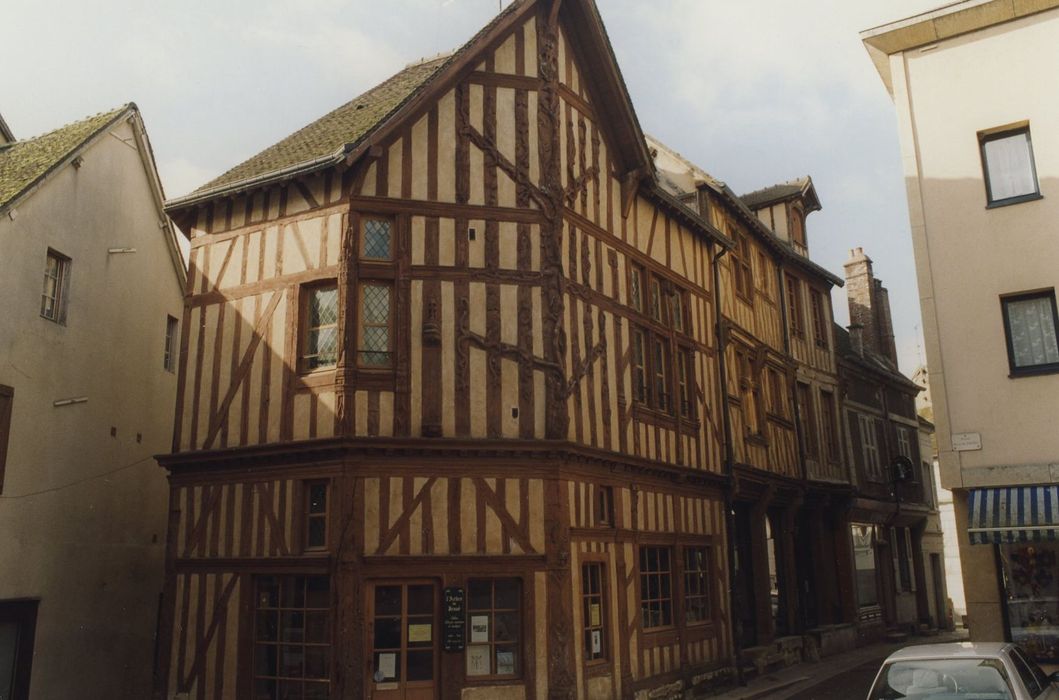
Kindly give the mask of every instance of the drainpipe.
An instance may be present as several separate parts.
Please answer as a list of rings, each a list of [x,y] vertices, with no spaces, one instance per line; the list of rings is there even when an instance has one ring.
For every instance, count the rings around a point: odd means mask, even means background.
[[[726,350],[727,338],[722,312],[719,261],[727,252],[726,248],[720,247],[712,257],[712,277],[714,293],[715,333],[717,339],[719,383],[724,439],[724,471],[726,484],[724,499],[728,569],[728,608],[733,647],[733,655],[739,686],[746,685],[740,658],[742,646],[742,632],[736,617],[736,605],[733,582],[736,562],[735,525],[733,502],[734,480],[733,476],[734,460],[731,433],[731,423],[727,392]]]

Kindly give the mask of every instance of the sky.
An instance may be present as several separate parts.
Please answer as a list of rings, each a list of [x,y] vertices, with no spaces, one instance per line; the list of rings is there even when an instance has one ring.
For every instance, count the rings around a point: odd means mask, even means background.
[[[133,101],[143,114],[167,197],[183,195],[374,85],[411,62],[459,47],[498,11],[499,0],[200,0],[148,3],[136,0],[4,0],[5,38],[0,44],[0,73],[4,80],[0,111],[18,139]],[[917,290],[894,107],[860,40],[858,32],[934,8],[944,0],[750,0],[596,0],[642,127],[740,193],[810,174],[824,208],[807,219],[811,258],[840,276],[851,247],[863,247],[889,291],[901,370],[908,374],[924,361]],[[839,288],[833,294],[836,322],[849,323],[845,293]]]

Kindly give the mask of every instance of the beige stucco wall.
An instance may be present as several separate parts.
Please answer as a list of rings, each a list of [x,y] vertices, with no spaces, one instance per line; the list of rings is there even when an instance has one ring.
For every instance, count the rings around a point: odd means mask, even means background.
[[[1039,80],[1059,71],[1059,11],[1050,11],[890,57],[900,129],[938,439],[942,485],[949,488],[996,484],[1052,482],[1058,474],[1048,465],[1059,462],[1059,432],[1054,430],[1054,416],[1059,404],[1059,375],[1010,379],[999,296],[1009,293],[1055,287],[1059,281],[1059,235],[1059,95]],[[1044,199],[987,210],[977,135],[978,131],[1029,119],[1038,179]],[[952,433],[980,432],[983,449],[956,453],[951,450]]]
[[[1059,282],[1059,230],[1059,95],[1040,80],[1059,71],[1059,10],[1052,10],[890,56],[889,68],[899,125],[936,428],[941,487],[954,490],[952,517],[957,527],[965,600],[972,640],[996,640],[1005,637],[993,548],[967,542],[967,487],[1053,482],[1059,477],[1059,433],[1054,428],[1059,399],[1059,375],[1010,378],[1000,295],[1056,287]],[[988,210],[977,133],[1028,119],[1042,199]],[[982,449],[957,452],[952,449],[953,433],[980,433]]]
[[[81,168],[65,167],[0,222],[0,301],[0,383],[14,387],[12,429],[0,510],[0,598],[40,598],[30,694],[35,698],[142,698],[148,696],[158,599],[161,590],[166,522],[166,479],[151,455],[170,450],[176,376],[162,368],[166,315],[180,317],[183,304],[180,286],[130,124],[123,123],[87,148]],[[44,265],[49,246],[72,259],[66,326],[39,317]],[[54,408],[53,401],[87,396],[87,403]],[[108,255],[110,247],[135,247],[137,253]]]

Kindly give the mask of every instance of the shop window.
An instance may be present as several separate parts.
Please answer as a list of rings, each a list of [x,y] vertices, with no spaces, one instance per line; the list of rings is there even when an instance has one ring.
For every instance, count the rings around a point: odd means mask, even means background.
[[[31,668],[34,652],[34,640],[38,601],[0,601],[0,699],[23,700],[29,697]]]
[[[300,364],[302,373],[332,368],[337,364],[338,348],[338,293],[336,283],[332,282],[302,288],[302,316]]]
[[[979,133],[980,148],[989,207],[1008,205],[1039,198],[1040,194],[1036,172],[1029,128],[1026,124],[1017,128]]]
[[[305,483],[305,549],[310,550],[326,549],[328,542],[328,483],[324,481],[311,481]]]
[[[712,613],[710,587],[711,565],[709,548],[702,546],[683,547],[684,562],[683,577],[684,586],[683,591],[684,613],[686,623],[691,624],[709,621]]]
[[[603,564],[596,562],[582,564],[582,616],[584,632],[584,658],[588,661],[598,661],[607,659],[608,638],[606,634],[605,593]]]
[[[1005,590],[1001,592],[1001,605],[1006,604],[1011,641],[1019,645],[1029,658],[1039,663],[1055,664],[1059,663],[1059,607],[1059,547],[1055,542],[1041,541],[998,544],[1003,572],[1003,582]]]
[[[467,676],[473,678],[504,677],[509,678],[517,677],[521,672],[521,581],[511,578],[471,580],[468,585],[468,640],[465,652]]]
[[[331,656],[331,611],[329,578],[325,576],[255,576],[255,607],[252,672],[254,698],[288,698],[292,700],[326,698],[330,696]]]
[[[1012,376],[1059,372],[1059,317],[1054,290],[1005,297],[1001,299],[1010,370]]]
[[[673,605],[671,548],[662,546],[640,546],[640,589],[641,621],[642,627],[646,630],[671,626],[673,622]]]
[[[877,541],[876,526],[867,524],[851,523],[857,598],[861,619],[870,619],[878,616],[879,601],[877,579],[876,548]]]

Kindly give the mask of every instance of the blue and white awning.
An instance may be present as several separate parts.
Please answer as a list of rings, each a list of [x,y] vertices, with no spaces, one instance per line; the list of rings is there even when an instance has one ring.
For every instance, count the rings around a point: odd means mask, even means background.
[[[1037,485],[1031,486],[972,489],[969,493],[968,508],[968,532],[971,544],[995,544],[1034,541],[1059,541],[1059,485]]]

